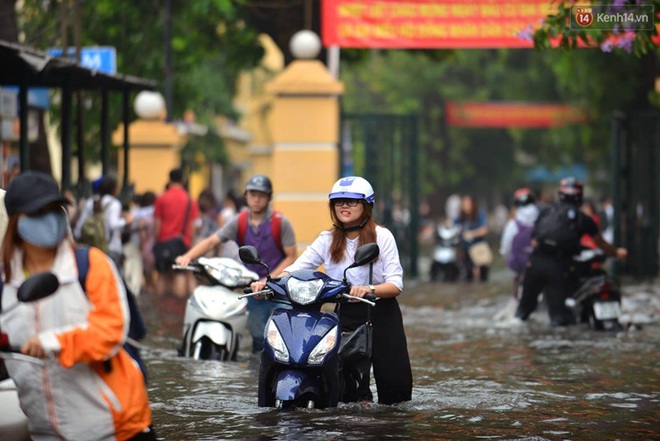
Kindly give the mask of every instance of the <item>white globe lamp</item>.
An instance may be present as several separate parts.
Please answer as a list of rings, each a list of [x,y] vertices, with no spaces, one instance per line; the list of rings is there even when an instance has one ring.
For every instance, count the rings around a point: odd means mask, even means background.
[[[137,115],[142,119],[151,120],[161,119],[165,111],[165,101],[163,97],[160,93],[151,91],[140,91],[137,95],[134,101],[134,109]]]
[[[295,33],[291,39],[289,47],[292,54],[298,59],[314,59],[319,55],[322,46],[321,41],[317,34],[309,30],[302,30]]]

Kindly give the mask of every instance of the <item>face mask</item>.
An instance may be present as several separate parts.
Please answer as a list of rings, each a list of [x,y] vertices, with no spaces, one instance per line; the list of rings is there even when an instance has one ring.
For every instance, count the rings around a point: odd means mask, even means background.
[[[35,246],[50,249],[55,248],[60,243],[67,233],[67,218],[64,212],[60,211],[52,211],[36,216],[28,216],[21,218],[18,222],[18,235],[24,240]]]

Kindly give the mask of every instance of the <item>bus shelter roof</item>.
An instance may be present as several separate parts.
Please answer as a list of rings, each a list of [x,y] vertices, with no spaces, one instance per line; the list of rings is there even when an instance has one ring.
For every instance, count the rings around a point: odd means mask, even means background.
[[[154,90],[156,86],[156,81],[123,74],[109,74],[87,68],[69,59],[51,56],[46,53],[30,47],[6,41],[0,39],[0,84],[11,85],[25,84],[29,86],[41,87],[58,88],[67,86],[73,90],[88,90],[103,89],[119,91],[128,90]]]

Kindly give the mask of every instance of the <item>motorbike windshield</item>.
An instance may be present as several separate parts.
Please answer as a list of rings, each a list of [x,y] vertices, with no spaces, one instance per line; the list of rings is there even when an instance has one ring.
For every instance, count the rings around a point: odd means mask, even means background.
[[[258,280],[258,275],[244,266],[231,259],[225,258],[200,258],[199,262],[204,268],[210,276],[217,280],[221,284],[229,288],[235,288],[248,285],[252,282]]]

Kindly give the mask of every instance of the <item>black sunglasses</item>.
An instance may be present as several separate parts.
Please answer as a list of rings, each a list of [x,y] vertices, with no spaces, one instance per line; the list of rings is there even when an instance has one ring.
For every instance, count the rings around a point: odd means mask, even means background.
[[[335,207],[339,207],[345,205],[349,207],[356,207],[360,201],[361,200],[355,199],[335,199],[331,201]]]

